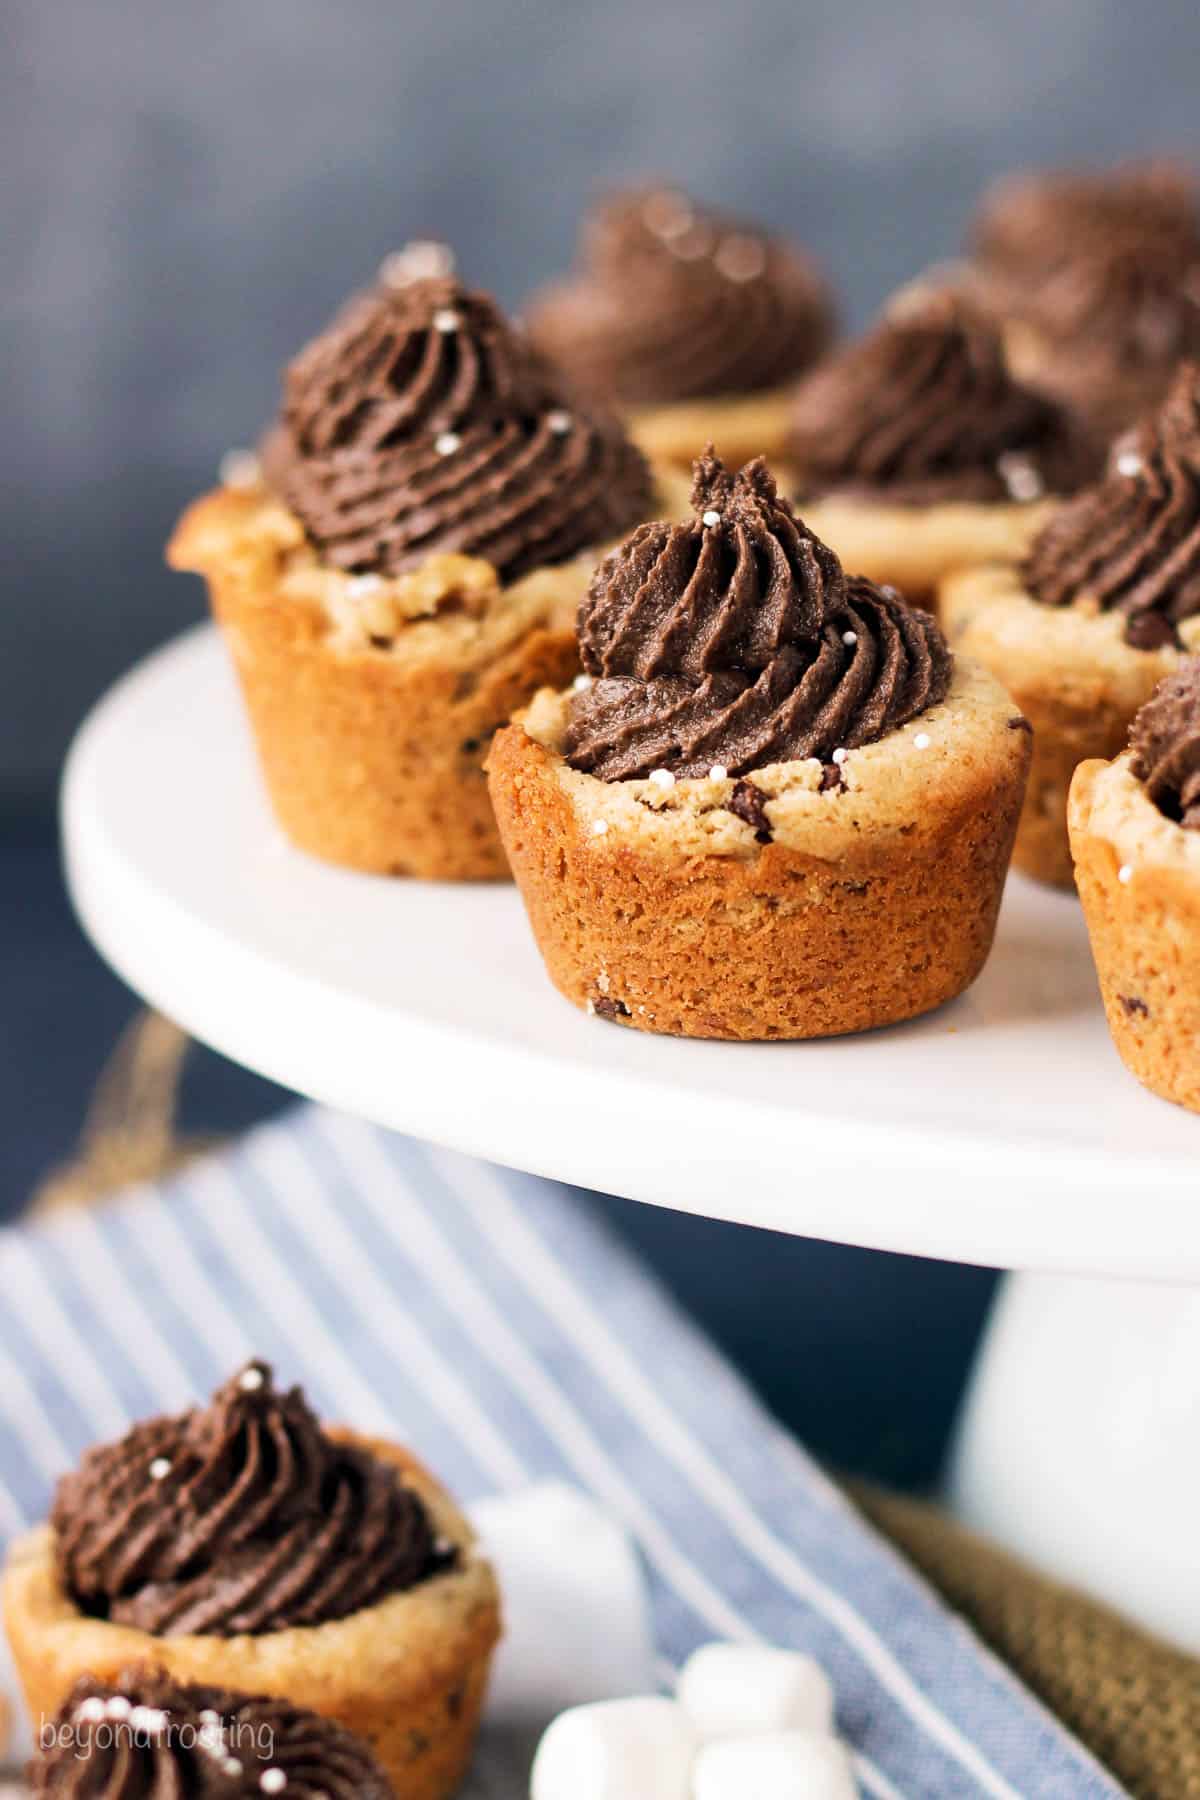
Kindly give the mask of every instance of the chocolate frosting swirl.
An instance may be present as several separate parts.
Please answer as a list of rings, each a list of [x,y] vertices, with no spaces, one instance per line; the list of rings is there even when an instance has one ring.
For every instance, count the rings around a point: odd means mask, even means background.
[[[793,445],[806,493],[842,492],[871,494],[902,505],[955,501],[1033,500],[1047,493],[1073,491],[1089,471],[1089,453],[1059,407],[1018,383],[1008,370],[998,332],[962,293],[947,290],[919,293],[808,378],[798,393],[793,423]]]
[[[352,300],[324,333],[306,347],[287,370],[282,418],[264,446],[266,477],[301,520],[310,539],[330,563],[345,570],[395,573],[417,565],[434,552],[455,552],[487,559],[507,580],[606,542],[646,514],[652,489],[648,466],[616,421],[569,402],[561,384],[504,318],[493,300],[442,275],[379,287]]]
[[[1145,784],[1150,797],[1164,814],[1190,830],[1200,830],[1200,658],[1191,658],[1161,682],[1135,718],[1130,735],[1133,771]]]
[[[298,1800],[388,1800],[392,1790],[368,1746],[340,1725],[277,1698],[236,1694],[202,1686],[178,1684],[156,1670],[133,1669],[112,1686],[87,1676],[75,1686],[49,1728],[43,1727],[41,1747],[28,1772],[32,1794],[73,1796],[86,1800],[240,1800],[280,1790]]]
[[[713,396],[747,394],[787,383],[807,369],[825,351],[833,332],[833,309],[827,288],[812,263],[788,245],[735,218],[701,209],[675,189],[642,188],[614,195],[600,205],[585,227],[576,274],[536,295],[529,310],[530,338],[563,368],[580,390],[621,405],[657,405]]]
[[[1082,601],[1127,615],[1126,638],[1137,647],[1152,648],[1178,640],[1174,625],[1200,612],[1200,363],[1181,365],[1162,410],[1113,447],[1106,477],[1062,508],[1035,539],[1022,572],[1032,598],[1046,605],[1062,606]]]
[[[407,1589],[446,1566],[423,1503],[390,1466],[359,1447],[335,1442],[324,1433],[299,1390],[277,1391],[269,1367],[255,1361],[233,1377],[205,1407],[137,1424],[122,1440],[86,1452],[78,1469],[60,1480],[52,1513],[60,1577],[82,1611],[159,1635],[264,1633],[340,1619]]]
[[[1122,240],[1143,247],[1164,243],[1188,257],[1200,243],[1200,215],[1195,177],[1189,168],[1168,158],[1128,163],[1106,172],[1064,171],[1010,177],[997,184],[984,201],[972,233],[972,247],[979,260],[992,270],[1033,280]]]
[[[953,661],[932,618],[907,607],[895,590],[845,576],[834,553],[796,518],[760,458],[732,477],[710,450],[697,465],[690,522],[644,524],[600,565],[578,617],[581,661],[593,684],[572,697],[565,752],[570,765],[608,781],[643,777],[659,767],[682,777],[707,775],[714,764],[735,776],[775,762],[832,756],[877,740],[946,697]]]

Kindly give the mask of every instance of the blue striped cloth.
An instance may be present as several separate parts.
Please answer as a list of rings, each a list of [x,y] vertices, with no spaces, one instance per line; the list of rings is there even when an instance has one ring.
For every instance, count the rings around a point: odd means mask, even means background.
[[[0,1233],[0,1532],[7,1538],[44,1516],[53,1482],[88,1443],[121,1433],[133,1419],[201,1397],[251,1352],[273,1360],[282,1379],[302,1381],[321,1413],[407,1440],[467,1500],[553,1478],[585,1488],[632,1533],[644,1557],[659,1653],[669,1670],[707,1639],[757,1639],[809,1649],[830,1672],[863,1792],[884,1799],[1098,1800],[1122,1791],[864,1523],[657,1284],[569,1189],[452,1155],[307,1106],[155,1190],[141,1190],[105,1209]],[[520,1800],[510,1778],[478,1790]]]

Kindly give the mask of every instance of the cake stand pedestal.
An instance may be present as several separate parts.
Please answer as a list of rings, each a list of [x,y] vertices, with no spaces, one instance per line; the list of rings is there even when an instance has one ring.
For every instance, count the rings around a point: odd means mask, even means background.
[[[72,747],[63,786],[67,873],[78,913],[101,953],[149,1001],[220,1052],[311,1098],[472,1154],[645,1202],[834,1241],[1024,1271],[1007,1282],[982,1352],[958,1440],[950,1490],[963,1516],[1038,1561],[1200,1648],[1200,1583],[1180,1578],[1196,1566],[1193,1526],[1200,1504],[1200,1121],[1145,1094],[1120,1066],[1105,1027],[1076,901],[1011,879],[992,961],[969,995],[925,1020],[859,1037],[785,1046],[659,1040],[580,1015],[549,987],[512,887],[422,884],[362,876],[323,865],[285,846],[270,818],[231,673],[214,632],[205,626],[149,658],[99,703]]]

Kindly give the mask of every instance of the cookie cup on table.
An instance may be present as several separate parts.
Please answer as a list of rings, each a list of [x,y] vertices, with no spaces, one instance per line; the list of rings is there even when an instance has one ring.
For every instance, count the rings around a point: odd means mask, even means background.
[[[1161,812],[1132,771],[1128,752],[1109,762],[1092,759],[1078,766],[1070,790],[1069,827],[1076,875],[1111,1035],[1127,1068],[1153,1093],[1200,1113],[1200,833],[1184,829]]]
[[[472,1529],[441,1486],[409,1452],[380,1440],[334,1431],[329,1436],[356,1445],[398,1468],[404,1482],[420,1495],[438,1532],[459,1548],[457,1565],[353,1615],[317,1626],[244,1636],[160,1636],[84,1614],[65,1589],[57,1569],[53,1531],[45,1526],[13,1545],[3,1580],[3,1620],[31,1718],[52,1717],[83,1674],[114,1682],[131,1666],[150,1665],[178,1681],[277,1696],[333,1719],[366,1740],[404,1800],[443,1800],[455,1790],[467,1769],[483,1705],[492,1654],[501,1632],[499,1596],[492,1568],[475,1550]]]
[[[887,736],[847,755],[840,788],[822,790],[823,766],[814,760],[777,763],[746,776],[758,798],[747,810],[744,783],[728,777],[684,778],[665,788],[650,779],[606,782],[569,767],[562,754],[569,695],[544,694],[493,742],[488,777],[502,836],[551,980],[576,1005],[640,1030],[692,1037],[751,1040],[816,1038],[891,1024],[926,1012],[959,995],[979,974],[990,949],[1029,760],[1029,733],[1014,726],[1011,700],[985,671],[960,662],[946,700]]]
[[[919,506],[888,502],[885,496],[870,498],[833,494],[800,503],[806,524],[836,551],[845,568],[897,588],[914,604],[937,610],[939,586],[952,572],[994,562],[1019,562],[1055,508],[1055,501],[1040,500],[1028,503],[948,501]]]
[[[1013,857],[1014,866],[1035,879],[1068,889],[1075,883],[1067,822],[1067,798],[1075,768],[1087,758],[1113,758],[1125,748],[1132,719],[1162,679],[1179,665],[1186,653],[1170,645],[1147,651],[1126,643],[1124,615],[1079,603],[1061,608],[1038,603],[1025,589],[1016,568],[996,566],[961,571],[946,578],[939,589],[938,611],[949,642],[955,651],[988,667],[1010,693],[1033,728],[1033,759]],[[1200,647],[1200,619],[1184,620],[1177,629],[1185,645]]]
[[[368,872],[456,880],[507,878],[508,871],[488,800],[482,764],[492,733],[543,684],[566,681],[577,663],[572,621],[595,558],[539,569],[505,587],[491,564],[478,558],[436,553],[409,574],[356,577],[323,562],[307,541],[299,519],[264,490],[245,494],[224,488],[201,499],[185,513],[168,547],[171,566],[206,576],[213,611],[230,651],[246,703],[272,807],[282,829],[295,846],[328,861]]]

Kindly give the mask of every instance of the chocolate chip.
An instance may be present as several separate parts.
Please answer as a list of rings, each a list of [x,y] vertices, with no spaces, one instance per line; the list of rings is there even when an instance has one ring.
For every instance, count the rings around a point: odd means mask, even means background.
[[[831,761],[823,764],[821,778],[819,785],[819,792],[840,791],[846,787],[842,766]]]
[[[1134,648],[1150,651],[1169,646],[1178,649],[1185,648],[1173,621],[1160,612],[1149,610],[1134,615],[1126,622],[1125,641]]]
[[[624,1002],[601,993],[598,993],[592,997],[591,1007],[596,1016],[607,1019],[627,1018],[631,1016],[630,1009]]]
[[[747,824],[754,830],[757,841],[764,844],[772,840],[772,831],[765,812],[766,795],[751,780],[744,778],[736,782],[728,804],[728,810]]]
[[[1120,1003],[1128,1016],[1140,1015],[1144,1017],[1149,1017],[1149,1007],[1143,999],[1137,996],[1117,995]]]
[[[1032,735],[1034,729],[1030,721],[1022,715],[1016,715],[1007,721],[1008,730],[1022,730]]]

